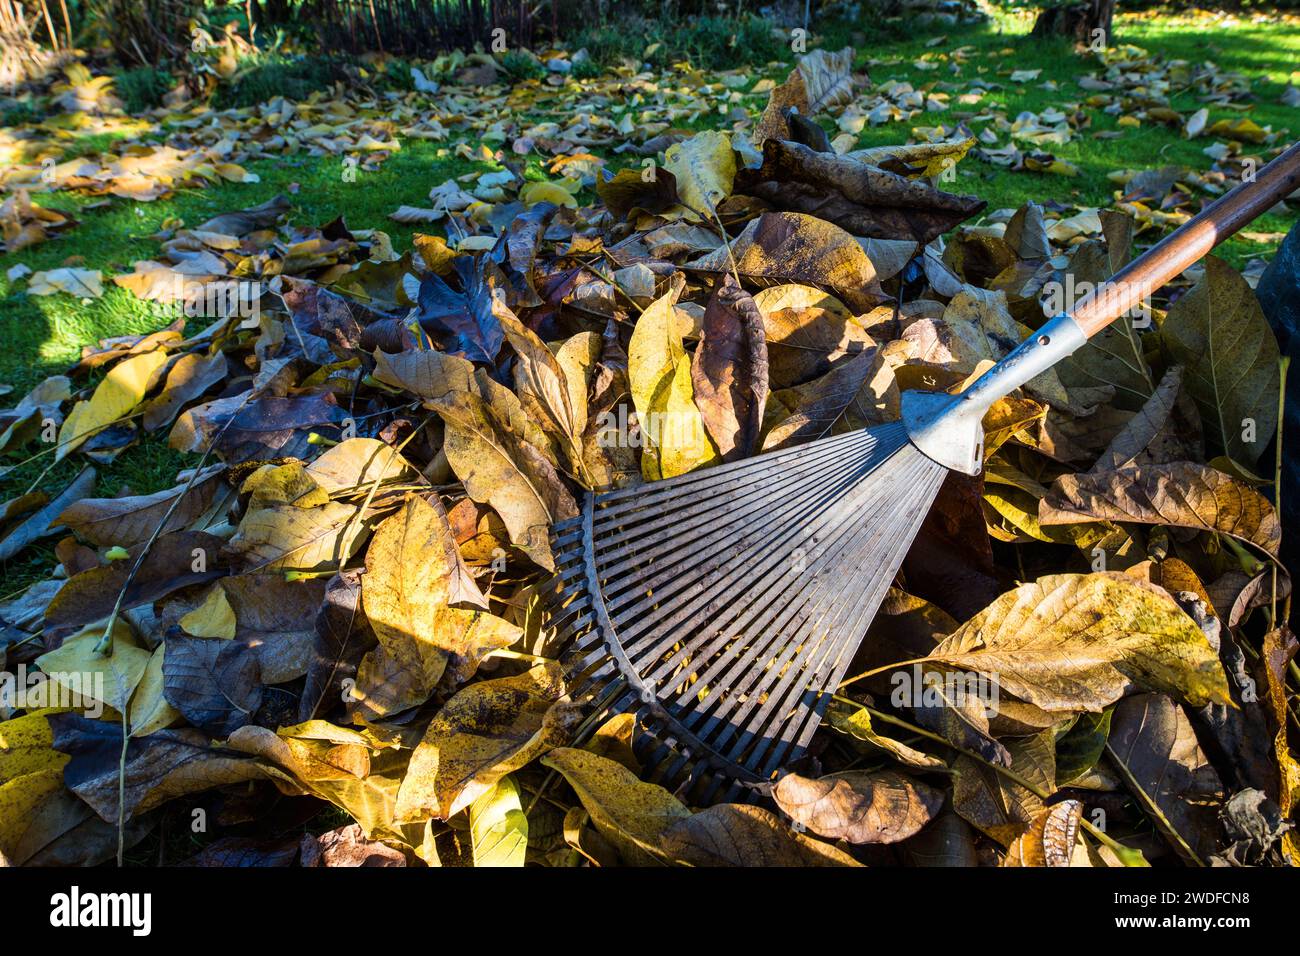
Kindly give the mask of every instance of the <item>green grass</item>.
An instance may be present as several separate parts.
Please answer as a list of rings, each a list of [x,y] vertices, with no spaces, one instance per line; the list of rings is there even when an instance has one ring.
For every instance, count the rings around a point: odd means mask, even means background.
[[[977,78],[1003,84],[1003,90],[988,92],[977,107],[951,105],[947,112],[918,116],[916,126],[952,125],[960,114],[1000,106],[1012,120],[1021,111],[1039,112],[1051,106],[1068,111],[1066,104],[1081,103],[1090,95],[1075,84],[1078,77],[1103,69],[1095,58],[1076,55],[1068,42],[1028,38],[1031,17],[1002,13],[983,29],[946,28],[952,46],[966,46],[972,53],[954,76],[942,54],[951,44],[930,48],[924,44],[938,29],[872,52],[878,63],[869,70],[874,81],[881,84],[891,78],[910,82],[918,89],[950,82],[954,94]],[[946,186],[950,191],[970,193],[987,200],[990,209],[1017,207],[1030,200],[1068,202],[1104,207],[1112,202],[1118,187],[1106,177],[1117,170],[1152,168],[1171,164],[1205,170],[1211,162],[1202,151],[1214,138],[1184,139],[1179,130],[1150,124],[1137,129],[1118,127],[1118,118],[1085,106],[1092,125],[1064,145],[1042,147],[1079,168],[1077,177],[1009,170],[971,158],[957,166],[957,181]],[[1300,27],[1295,23],[1241,23],[1228,31],[1214,31],[1207,37],[1205,23],[1181,17],[1148,18],[1126,15],[1117,19],[1117,43],[1132,44],[1171,59],[1184,59],[1197,66],[1210,59],[1226,72],[1239,72],[1250,78],[1255,99],[1248,115],[1261,125],[1280,130],[1300,128],[1300,112],[1279,102],[1291,71],[1300,66]],[[1237,238],[1226,243],[1219,253],[1238,266],[1253,256],[1271,256],[1276,246]],[[860,146],[883,145],[900,142],[898,123],[863,130]],[[1250,228],[1256,232],[1285,232],[1294,219],[1265,215]],[[1171,106],[1186,114],[1204,105],[1192,92],[1172,97]],[[1000,74],[1023,69],[1042,69],[1039,79],[1020,84]],[[921,57],[938,61],[940,70],[922,71],[912,64]],[[1210,122],[1244,114],[1210,107]],[[1123,130],[1120,139],[1097,139],[1089,134],[1099,130]],[[1050,78],[1060,87],[1051,93],[1039,87]]]
[[[359,170],[355,183],[343,182],[342,159],[293,156],[247,164],[262,181],[181,191],[168,199],[146,204],[115,200],[103,209],[84,209],[93,200],[70,194],[37,196],[39,203],[74,212],[82,222],[60,238],[3,258],[0,273],[0,323],[6,347],[0,351],[0,381],[15,388],[6,405],[51,373],[64,370],[86,345],[105,337],[150,332],[166,322],[131,295],[107,282],[108,275],[131,271],[133,261],[157,255],[158,243],[151,237],[166,219],[179,218],[192,227],[221,212],[255,205],[283,192],[293,203],[290,220],[299,226],[321,225],[342,214],[351,228],[378,228],[390,233],[398,249],[407,248],[417,227],[397,225],[387,215],[402,204],[425,205],[428,190],[446,179],[489,166],[456,159],[447,145],[411,140],[376,171]],[[1074,79],[1099,68],[1095,60],[1076,56],[1065,44],[1027,39],[1029,20],[1003,15],[983,27],[937,27],[891,43],[870,42],[860,56],[878,85],[893,77],[920,87],[949,82],[954,95],[978,77],[1001,82],[1005,89],[987,95],[981,106],[1000,105],[1010,116],[1085,99]],[[1105,177],[1114,170],[1180,164],[1203,170],[1211,164],[1201,151],[1212,139],[1187,142],[1178,131],[1156,126],[1125,130],[1120,140],[1099,140],[1087,135],[1092,130],[1117,128],[1113,117],[1091,109],[1092,126],[1067,145],[1050,149],[1082,172],[1073,178],[1006,170],[969,158],[959,165],[957,182],[945,188],[986,198],[991,209],[1018,206],[1028,200],[1107,206],[1117,187]],[[1291,70],[1300,64],[1300,28],[1294,23],[1243,23],[1229,32],[1206,33],[1205,24],[1183,19],[1120,18],[1118,40],[1198,64],[1211,57],[1221,68],[1249,75],[1257,99],[1250,115],[1263,126],[1295,127],[1300,113],[1277,102]],[[169,485],[178,468],[194,460],[167,450],[162,440],[152,437],[100,471],[99,494],[112,494],[124,486],[143,494]],[[63,265],[72,256],[76,264],[105,271],[107,291],[101,299],[83,302],[68,296],[32,297],[2,274],[17,262],[39,271]],[[70,461],[43,475],[48,456],[20,467],[0,482],[0,499],[12,497],[36,481],[55,492],[79,467]],[[936,58],[957,45],[970,47],[970,56],[955,76],[940,57],[940,70],[922,71],[912,65],[921,55]],[[865,129],[860,146],[906,142],[911,130],[900,123]],[[1272,256],[1273,246],[1236,239],[1224,247],[1228,258],[1238,264],[1253,256]],[[50,565],[48,550],[32,550],[5,569],[7,578]],[[69,154],[92,154],[111,145],[109,136],[87,136],[70,142]],[[961,110],[979,109],[954,105],[948,112],[919,116],[916,125],[952,124]],[[1292,219],[1269,215],[1252,227],[1259,232],[1285,232]],[[782,80],[794,55],[785,50],[783,59],[753,72]],[[1000,71],[1042,68],[1037,81],[1013,85]],[[1177,97],[1172,105],[1186,113],[1200,105],[1191,95]],[[823,39],[832,50],[848,40],[847,31]],[[947,32],[950,42],[931,48],[926,39]],[[707,114],[690,125],[705,129],[719,120]],[[1055,93],[1038,88],[1049,77],[1061,85]],[[608,153],[613,168],[634,161]],[[766,96],[751,97],[749,106],[759,110]],[[1237,114],[1211,109],[1211,120]],[[549,118],[565,118],[563,107]]]
[[[0,354],[0,381],[21,392],[75,360],[82,346],[104,337],[143,333],[157,329],[160,320],[147,304],[108,282],[107,274],[130,273],[134,261],[156,255],[160,244],[150,237],[161,229],[164,220],[178,218],[191,228],[218,214],[260,203],[282,193],[294,204],[288,218],[299,226],[322,225],[341,215],[353,228],[378,228],[390,234],[399,247],[408,246],[418,227],[401,225],[387,218],[400,204],[427,205],[428,189],[454,176],[489,166],[437,155],[446,147],[412,140],[376,171],[356,170],[356,182],[343,182],[342,158],[317,159],[305,157],[250,162],[245,168],[262,178],[256,185],[223,183],[200,189],[181,190],[168,199],[149,203],[114,202],[104,210],[78,211],[93,200],[67,194],[36,197],[39,203],[72,212],[82,220],[63,237],[4,258],[5,269],[22,262],[35,271],[56,268],[72,257],[81,265],[106,271],[105,296],[86,302],[64,295],[41,297],[25,295],[25,284],[13,284],[0,274],[0,316],[7,346]]]
[[[249,163],[247,168],[262,177],[259,184],[222,184],[203,189],[181,190],[169,199],[148,203],[114,202],[105,209],[77,212],[92,200],[68,194],[38,197],[38,202],[75,213],[82,221],[60,238],[3,258],[0,273],[0,325],[6,345],[0,352],[0,383],[11,385],[15,391],[0,401],[7,406],[49,375],[65,371],[79,356],[81,347],[107,337],[150,332],[168,323],[147,305],[108,281],[109,274],[131,272],[134,260],[156,256],[160,244],[150,237],[172,216],[193,227],[219,213],[254,205],[283,192],[294,203],[289,218],[299,226],[322,225],[341,215],[352,228],[377,228],[389,232],[398,248],[407,248],[418,227],[399,225],[386,217],[401,204],[427,205],[427,191],[449,178],[489,166],[437,154],[446,147],[412,140],[375,172],[358,169],[355,183],[343,182],[341,157],[324,160],[303,157]],[[178,470],[196,463],[198,456],[178,454],[167,447],[164,435],[146,437],[107,467],[98,467],[97,494],[111,496],[128,487],[133,493],[149,493],[171,485]],[[84,301],[66,295],[26,296],[24,283],[10,283],[3,273],[20,261],[36,271],[62,266],[72,256],[79,265],[105,271],[105,292],[101,299]],[[52,457],[46,452],[0,478],[0,500],[11,499],[34,485],[55,494],[78,472],[83,462],[68,459],[46,472]],[[4,564],[5,593],[47,574],[53,562],[53,539]],[[23,451],[30,456],[42,450],[33,445]],[[10,466],[22,460],[16,455],[3,462]]]

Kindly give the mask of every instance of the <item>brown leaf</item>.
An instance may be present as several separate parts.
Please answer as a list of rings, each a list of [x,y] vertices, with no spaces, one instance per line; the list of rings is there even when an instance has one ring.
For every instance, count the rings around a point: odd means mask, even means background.
[[[142,422],[145,430],[151,432],[170,424],[184,406],[200,396],[210,388],[225,379],[228,369],[225,353],[217,352],[208,356],[192,353],[181,356],[169,369],[161,393],[145,404]]]
[[[792,138],[790,128],[785,116],[786,111],[792,108],[803,116],[811,115],[807,88],[801,71],[797,66],[782,84],[772,89],[767,103],[752,136],[753,145],[761,149],[767,139],[788,140]]]
[[[1020,867],[1069,867],[1074,856],[1078,839],[1079,823],[1084,805],[1076,800],[1065,800],[1041,810],[1031,821],[1027,830],[1014,840],[1002,865]]]
[[[376,645],[377,640],[361,607],[361,573],[355,569],[335,574],[324,587],[324,599],[314,617],[314,638],[298,715],[300,720],[306,721],[328,712],[342,697],[345,681],[349,688],[355,685],[358,665],[365,654]]]
[[[867,350],[875,345],[873,338],[846,310],[811,306],[807,307],[784,307],[763,313],[770,368],[770,385],[775,390],[798,386],[827,373],[839,362],[856,353]]]
[[[653,216],[664,212],[678,203],[675,175],[669,170],[661,169],[648,179],[644,175],[645,171],[639,168],[620,169],[611,179],[599,178],[595,187],[596,193],[617,220],[627,220],[633,213],[640,210]]]
[[[1189,860],[1193,854],[1203,859],[1214,849],[1218,831],[1214,802],[1222,795],[1222,784],[1200,748],[1188,719],[1172,699],[1162,694],[1141,694],[1123,700],[1115,709],[1107,750],[1123,771],[1125,782],[1145,809],[1158,808],[1159,815],[1149,814],[1179,856]]]
[[[123,598],[121,609],[126,610],[154,601],[184,587],[212,580],[228,572],[221,555],[226,544],[221,539],[203,532],[179,531],[162,535],[156,540]],[[129,549],[128,558],[85,571],[70,579],[58,592],[47,608],[45,618],[45,635],[47,646],[54,647],[67,635],[87,625],[109,616],[144,545]]]
[[[406,867],[406,858],[402,852],[378,841],[367,839],[359,825],[353,824],[332,830],[318,836],[308,834],[303,836],[301,842],[301,865],[305,867]]]
[[[161,526],[162,533],[181,530],[206,513],[225,487],[221,479],[225,467],[219,465],[209,467],[195,477],[187,489],[184,484],[149,495],[108,498],[90,498],[82,496],[59,516],[59,520],[82,539],[95,545],[129,547],[144,542]],[[174,504],[176,509],[162,526],[163,517]]]
[[[770,138],[763,144],[764,162],[758,171],[745,171],[737,180],[736,190],[761,197],[777,209],[813,215],[839,226],[854,235],[879,239],[912,240],[924,245],[983,210],[987,204],[979,198],[944,193],[926,184],[847,157],[817,152],[800,144]]]
[[[63,771],[65,784],[109,823],[117,823],[119,803],[119,785],[123,786],[127,816],[142,814],[172,799],[216,787],[264,778],[263,770],[255,760],[212,746],[209,736],[193,728],[162,729],[142,738],[130,738],[125,753],[125,773],[119,773],[123,757],[122,734],[120,723],[89,719],[73,713],[61,713],[48,716],[54,732],[54,748],[73,757]]]
[[[751,456],[756,451],[768,388],[768,363],[763,319],[752,297],[737,285],[731,276],[725,276],[713,292],[704,314],[702,340],[695,353],[691,368],[696,403],[706,426],[725,462]]]
[[[796,212],[765,213],[748,224],[745,229],[731,244],[730,252],[724,247],[687,264],[685,268],[720,274],[731,272],[733,256],[738,273],[763,285],[773,285],[790,282],[814,285],[831,291],[855,312],[866,312],[879,301],[880,295],[874,267],[859,243],[848,232],[826,221]]]
[[[820,836],[855,843],[894,843],[912,836],[934,818],[945,800],[942,792],[896,771],[884,770],[875,772],[850,771],[812,779],[789,772],[778,781],[772,793],[779,807],[794,820]]]
[[[1138,464],[1155,464],[1189,458],[1188,452],[1198,453],[1199,449],[1189,448],[1178,433],[1188,429],[1191,422],[1200,425],[1195,415],[1178,423],[1181,427],[1175,430],[1172,426],[1182,386],[1182,368],[1174,365],[1168,370],[1151,396],[1115,436],[1090,470],[1094,472],[1111,471]]]
[[[1010,846],[1029,826],[1045,804],[1035,792],[979,761],[963,755],[952,764],[955,775],[952,794],[952,805],[957,814],[990,837],[1005,846]],[[1055,788],[1055,773],[1053,743],[1054,733],[1050,729],[1038,735],[1007,742],[1011,757],[1010,768],[1020,779],[1032,784],[1041,793],[1051,794]]]
[[[1176,462],[1165,464],[1127,467],[1112,471],[1058,477],[1049,494],[1040,502],[1039,521],[1047,526],[1085,521],[1111,521],[1174,526],[1227,534],[1252,544],[1275,556],[1280,552],[1281,528],[1272,506],[1259,492],[1215,469],[1192,462]]]

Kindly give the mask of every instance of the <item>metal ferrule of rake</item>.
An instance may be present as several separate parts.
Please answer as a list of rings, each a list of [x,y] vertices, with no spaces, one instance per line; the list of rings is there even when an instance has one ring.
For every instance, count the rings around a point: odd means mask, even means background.
[[[614,714],[632,712],[637,719],[636,751],[651,778],[698,804],[763,796],[780,770],[802,756],[949,470],[978,475],[983,462],[982,418],[994,402],[1055,365],[1246,224],[1300,187],[1300,144],[1293,147],[1121,271],[1072,313],[1055,316],[960,394],[904,392],[900,422],[815,440],[792,448],[632,488],[586,494],[580,514],[551,528],[557,570],[544,602],[551,624],[562,638],[571,697],[591,708],[580,735]]]

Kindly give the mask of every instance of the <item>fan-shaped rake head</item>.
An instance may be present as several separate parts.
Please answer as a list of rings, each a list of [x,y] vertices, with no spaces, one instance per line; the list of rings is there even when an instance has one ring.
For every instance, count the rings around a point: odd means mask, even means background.
[[[817,440],[794,448],[650,484],[585,496],[581,514],[552,530],[557,572],[547,603],[552,622],[569,641],[565,656],[573,697],[592,708],[589,728],[613,713],[634,712],[638,722],[637,752],[654,779],[701,804],[764,793],[776,770],[802,755],[947,472],[914,447],[901,423]]]

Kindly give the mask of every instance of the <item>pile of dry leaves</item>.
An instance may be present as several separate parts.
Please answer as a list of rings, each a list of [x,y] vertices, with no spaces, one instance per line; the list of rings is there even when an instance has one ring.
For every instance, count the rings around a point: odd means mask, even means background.
[[[579,204],[580,183],[527,184],[510,170],[468,192],[449,182],[407,218],[447,219],[450,241],[427,235],[399,254],[381,233],[289,225],[282,199],[180,230],[120,283],[180,316],[155,334],[104,342],[0,415],[0,449],[36,449],[45,431],[55,458],[88,462],[68,488],[34,490],[3,505],[0,556],[57,535],[57,569],[0,607],[6,688],[0,735],[0,857],[14,864],[100,863],[166,826],[201,835],[200,864],[523,864],[1140,865],[1147,862],[1279,864],[1299,850],[1287,823],[1297,797],[1294,639],[1283,623],[1291,581],[1277,560],[1282,528],[1257,476],[1277,423],[1278,347],[1249,285],[1216,258],[989,412],[983,476],[948,480],[850,673],[806,759],[757,804],[693,807],[641,775],[633,718],[621,715],[576,738],[584,702],[569,700],[557,642],[537,604],[553,562],[548,528],[575,513],[583,490],[659,479],[897,418],[901,390],[958,388],[1044,321],[1044,300],[1103,280],[1132,256],[1134,220],[1114,211],[1077,230],[1034,203],[962,228],[985,204],[937,189],[932,180],[975,145],[963,139],[838,155],[809,117],[853,101],[848,54],[812,56],[779,87],[750,135],[705,131],[672,144],[661,159],[599,179],[595,204]],[[95,468],[151,432],[201,459],[158,494],[95,497]],[[979,674],[997,684],[991,712],[928,693],[900,700],[896,673]],[[659,419],[698,427],[637,428]]]

